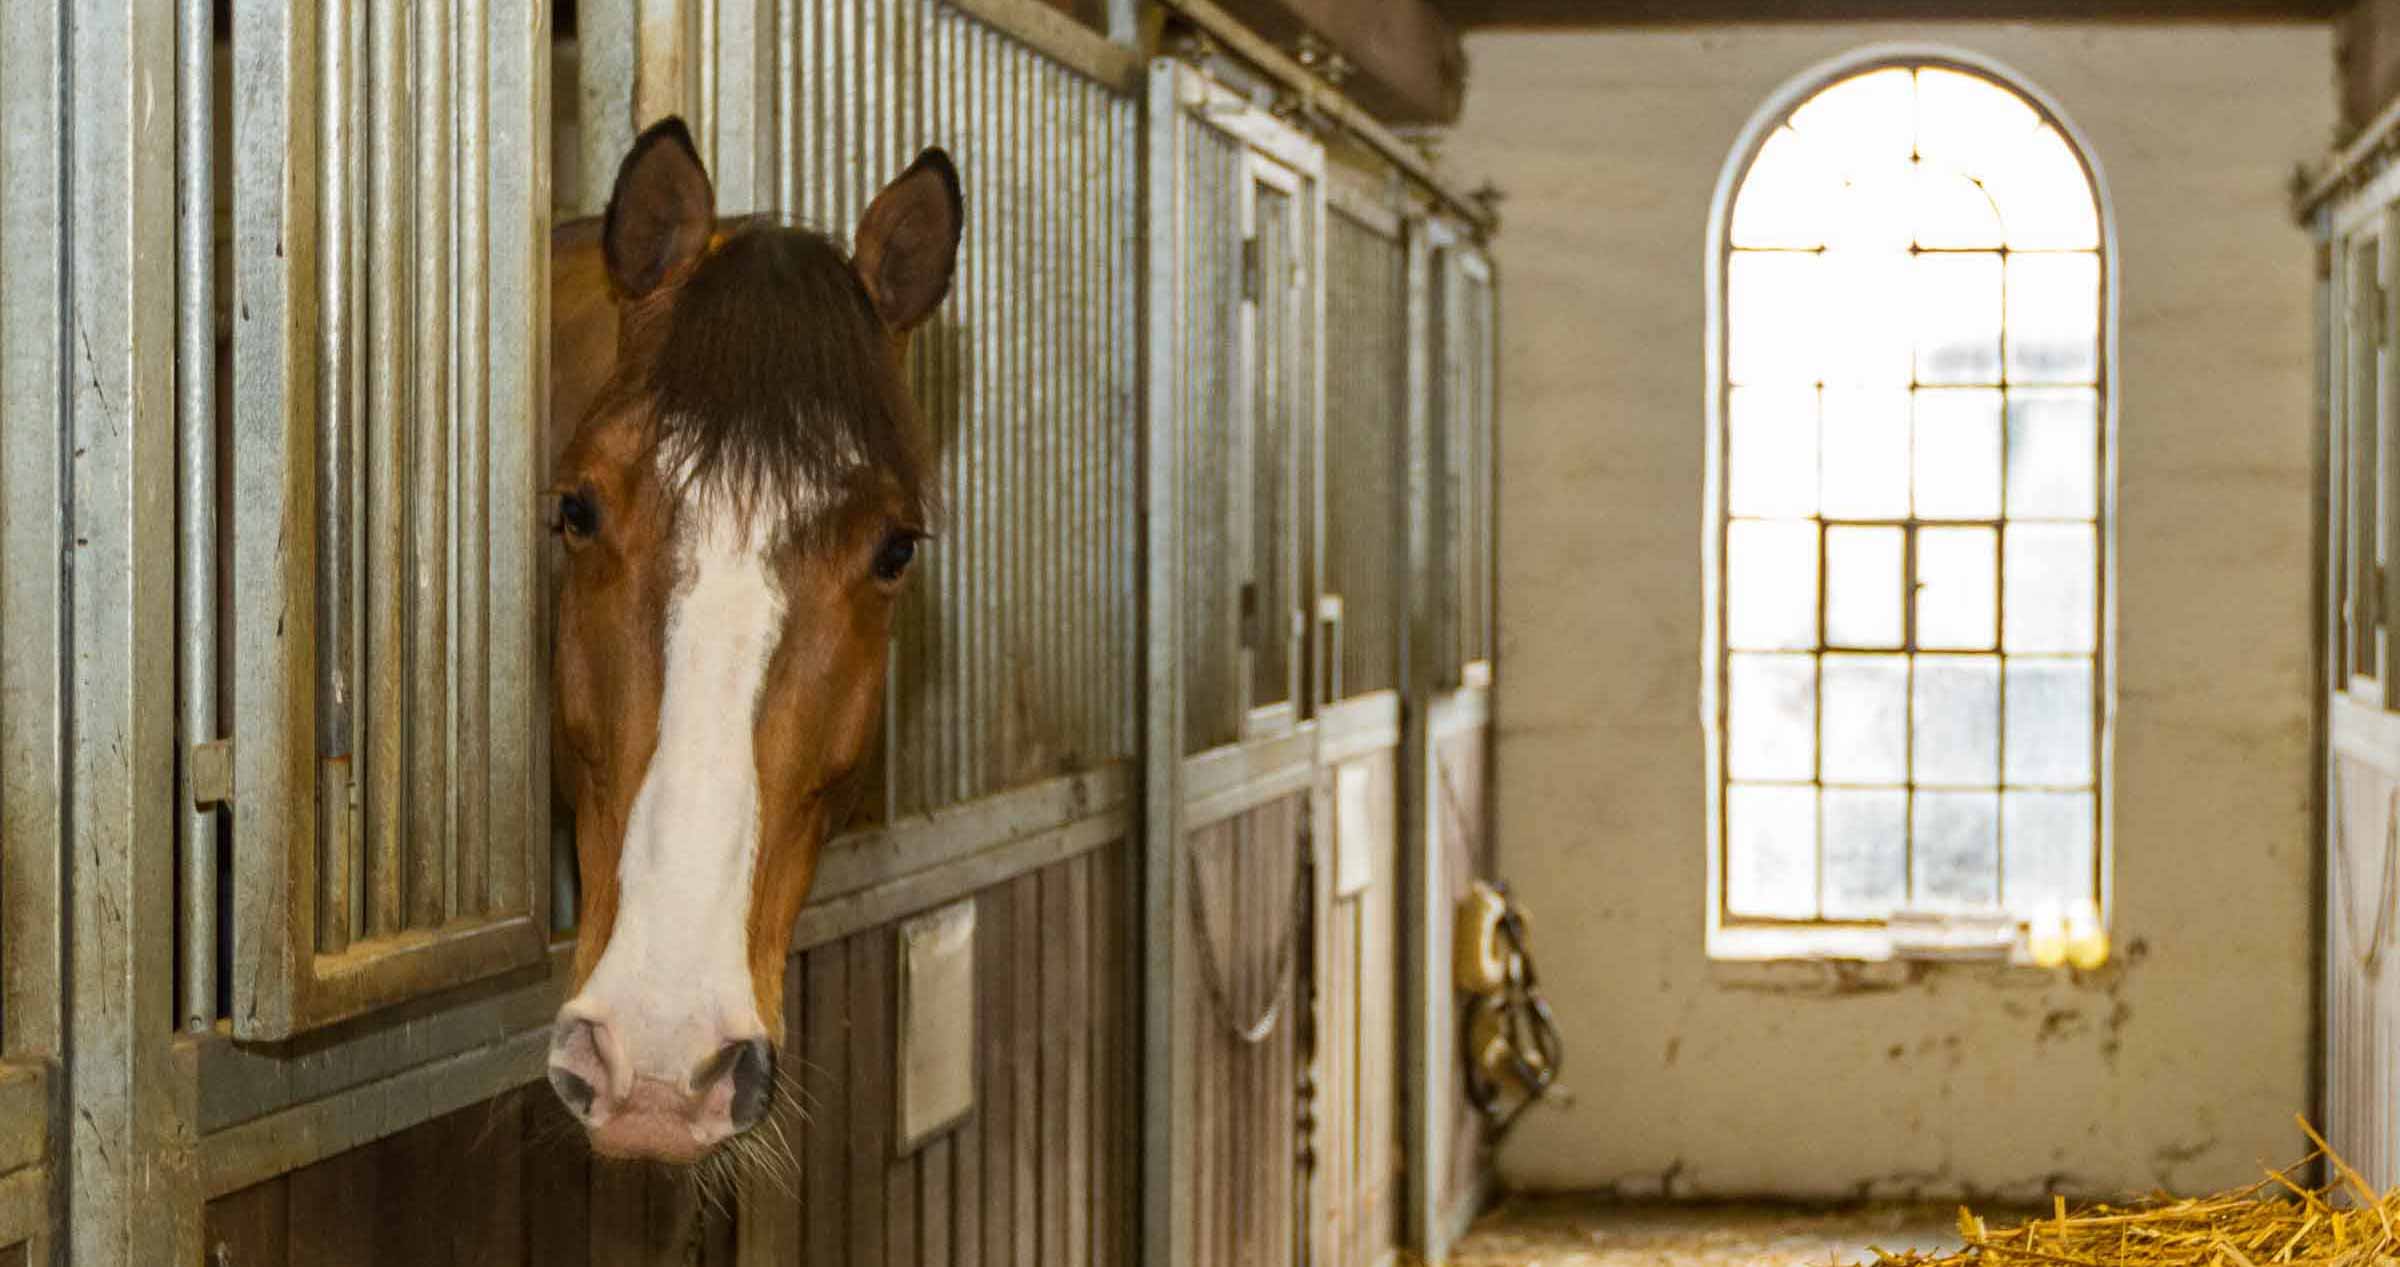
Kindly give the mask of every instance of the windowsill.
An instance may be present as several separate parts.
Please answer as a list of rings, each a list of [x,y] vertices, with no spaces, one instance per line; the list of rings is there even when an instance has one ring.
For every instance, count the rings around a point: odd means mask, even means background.
[[[2044,967],[2033,959],[2022,927],[1928,923],[1899,933],[1885,926],[1736,926],[1711,928],[1707,944],[1711,976],[1720,984],[1740,988],[1781,988],[1840,991],[1894,988],[1920,981],[1933,967],[1947,965],[1985,969],[2032,984],[2050,982],[2074,973],[2068,966]]]

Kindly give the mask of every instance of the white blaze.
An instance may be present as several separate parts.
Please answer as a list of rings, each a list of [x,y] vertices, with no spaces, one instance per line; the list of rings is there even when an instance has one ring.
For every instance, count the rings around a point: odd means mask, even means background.
[[[761,686],[782,627],[782,600],[764,556],[767,533],[742,522],[730,497],[688,497],[679,541],[679,582],[667,608],[663,687],[656,748],[630,811],[619,867],[619,905],[607,949],[571,1011],[603,1018],[623,1047],[622,1060],[611,1062],[623,1094],[636,1076],[679,1082],[726,1043],[762,1034],[748,964],[747,926],[760,827],[754,732]]]

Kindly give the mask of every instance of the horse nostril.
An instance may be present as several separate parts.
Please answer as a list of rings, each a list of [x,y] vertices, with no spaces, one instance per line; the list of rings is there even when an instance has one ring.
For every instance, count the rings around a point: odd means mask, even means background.
[[[558,1097],[571,1114],[579,1119],[588,1118],[595,1092],[591,1084],[583,1078],[564,1069],[553,1066],[549,1071],[548,1079]]]
[[[728,1050],[734,1052],[732,1067],[733,1092],[730,1109],[731,1122],[736,1132],[748,1130],[764,1117],[773,1100],[775,1057],[772,1044],[763,1038],[730,1045]]]
[[[603,1104],[612,1104],[616,1094],[608,1039],[601,1022],[579,1018],[562,1021],[554,1031],[548,1062],[548,1080],[562,1103],[575,1117],[589,1124]]]

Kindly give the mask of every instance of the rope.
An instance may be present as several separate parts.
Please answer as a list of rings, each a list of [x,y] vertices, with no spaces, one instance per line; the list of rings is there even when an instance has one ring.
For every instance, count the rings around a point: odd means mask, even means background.
[[[1299,831],[1298,851],[1300,862],[1293,876],[1291,909],[1274,954],[1276,985],[1272,996],[1254,1019],[1247,1023],[1237,1021],[1216,951],[1206,886],[1202,882],[1198,848],[1188,849],[1186,854],[1203,988],[1214,1015],[1238,1044],[1256,1046],[1274,1033],[1292,996],[1297,939],[1307,901],[1306,866],[1309,852],[1305,826]]]

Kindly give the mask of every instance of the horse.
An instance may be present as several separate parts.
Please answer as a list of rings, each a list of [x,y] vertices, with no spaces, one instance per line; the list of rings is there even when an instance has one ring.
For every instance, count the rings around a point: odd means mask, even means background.
[[[758,1123],[771,1108],[790,938],[825,839],[876,733],[893,612],[934,511],[937,457],[902,374],[910,339],[949,292],[965,211],[957,174],[946,153],[928,148],[869,203],[848,250],[820,233],[762,220],[718,220],[711,183],[683,122],[669,117],[643,131],[624,159],[597,229],[562,226],[553,239],[551,410],[555,478],[541,496],[560,546],[556,559],[551,746],[556,796],[572,813],[581,892],[571,991],[551,1027],[547,1079],[598,1154],[679,1164],[700,1162]]]

